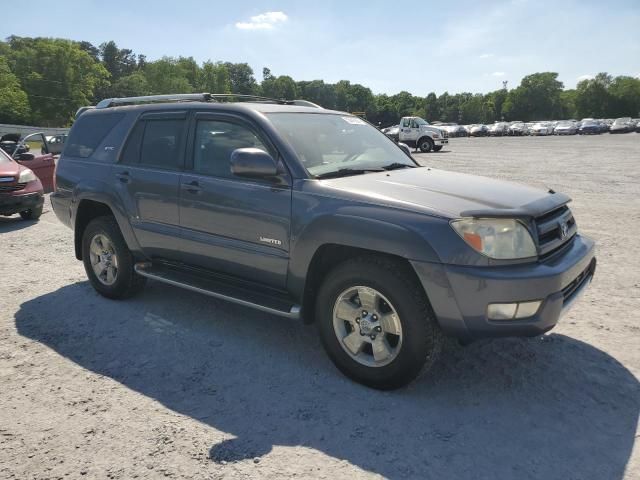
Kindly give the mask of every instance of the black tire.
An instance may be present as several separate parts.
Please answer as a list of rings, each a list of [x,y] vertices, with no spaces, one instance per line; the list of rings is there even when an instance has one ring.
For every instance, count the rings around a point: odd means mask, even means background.
[[[82,241],[82,253],[85,270],[88,278],[95,290],[102,295],[111,299],[122,299],[131,297],[143,289],[147,279],[134,272],[134,259],[123,237],[115,218],[111,216],[102,216],[91,220],[83,232]],[[90,253],[91,240],[98,234],[106,236],[113,246],[117,257],[118,265],[116,277],[113,284],[107,285],[98,279],[91,264]]]
[[[399,388],[411,382],[434,364],[442,348],[443,336],[427,297],[408,265],[384,257],[374,256],[362,256],[347,261],[332,269],[324,280],[317,297],[316,306],[316,320],[323,345],[329,356],[339,370],[348,377],[369,387],[384,390]],[[333,324],[333,310],[340,293],[356,285],[373,288],[381,293],[393,304],[401,323],[403,339],[397,355],[391,362],[383,366],[366,366],[356,361],[345,351],[336,335]]]
[[[36,208],[26,210],[18,213],[20,214],[20,215],[23,220],[38,220],[40,216],[41,216],[43,211],[43,207],[41,206]]]
[[[434,152],[440,152],[443,148],[443,146],[441,145],[439,146],[434,146],[433,149]]]
[[[426,153],[430,152],[433,148],[434,144],[431,138],[427,137],[422,137],[417,143],[418,147],[422,153]]]

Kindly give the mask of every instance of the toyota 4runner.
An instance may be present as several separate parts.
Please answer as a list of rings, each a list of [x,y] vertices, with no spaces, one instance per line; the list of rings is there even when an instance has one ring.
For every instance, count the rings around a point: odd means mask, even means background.
[[[406,152],[371,125],[350,114],[309,106],[303,101],[280,101],[201,94],[192,94],[103,100],[94,108],[85,109],[74,124],[57,167],[56,190],[50,200],[59,219],[74,230],[75,256],[83,261],[89,281],[100,294],[115,299],[130,297],[152,279],[274,314],[315,323],[328,354],[337,367],[354,380],[376,388],[389,389],[405,385],[436,360],[445,334],[467,341],[482,337],[538,335],[550,330],[590,282],[595,270],[594,241],[579,234],[566,195],[500,181],[420,166]]]

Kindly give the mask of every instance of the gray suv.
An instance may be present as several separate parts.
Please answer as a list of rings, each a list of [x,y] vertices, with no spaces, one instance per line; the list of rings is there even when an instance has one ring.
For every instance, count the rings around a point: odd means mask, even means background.
[[[551,329],[593,278],[595,268],[594,241],[579,234],[566,195],[495,180],[420,166],[399,146],[360,117],[320,108],[307,102],[199,94],[107,99],[81,113],[73,126],[58,164],[52,204],[58,218],[74,230],[76,258],[83,261],[91,285],[107,298],[122,299],[137,293],[149,278],[278,315],[315,323],[327,353],[338,368],[352,379],[375,388],[388,389],[403,386],[436,361],[445,334],[466,342],[483,337],[538,335]]]

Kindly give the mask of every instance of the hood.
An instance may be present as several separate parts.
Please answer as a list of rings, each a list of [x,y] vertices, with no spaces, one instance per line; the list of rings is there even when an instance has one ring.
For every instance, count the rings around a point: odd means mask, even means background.
[[[480,217],[528,217],[540,215],[571,200],[565,194],[551,193],[536,188],[495,179],[422,167],[423,168],[396,170],[389,172],[372,173],[321,181],[322,186],[333,191],[323,193],[333,196],[349,197],[358,200],[452,218],[471,216]]]
[[[17,177],[20,171],[24,169],[21,165],[14,161],[6,159],[7,158],[3,156],[0,160],[0,177]]]

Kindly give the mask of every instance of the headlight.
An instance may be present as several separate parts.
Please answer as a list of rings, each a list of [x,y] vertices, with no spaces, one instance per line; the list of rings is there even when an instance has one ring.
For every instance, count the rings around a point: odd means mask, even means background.
[[[25,168],[27,169],[22,170],[19,176],[18,183],[27,183],[38,180],[37,179],[37,178],[33,171],[31,169]]]
[[[537,253],[535,244],[528,230],[520,221],[513,219],[477,219],[470,218],[451,221],[451,227],[477,252],[494,259],[517,259],[535,257]]]

